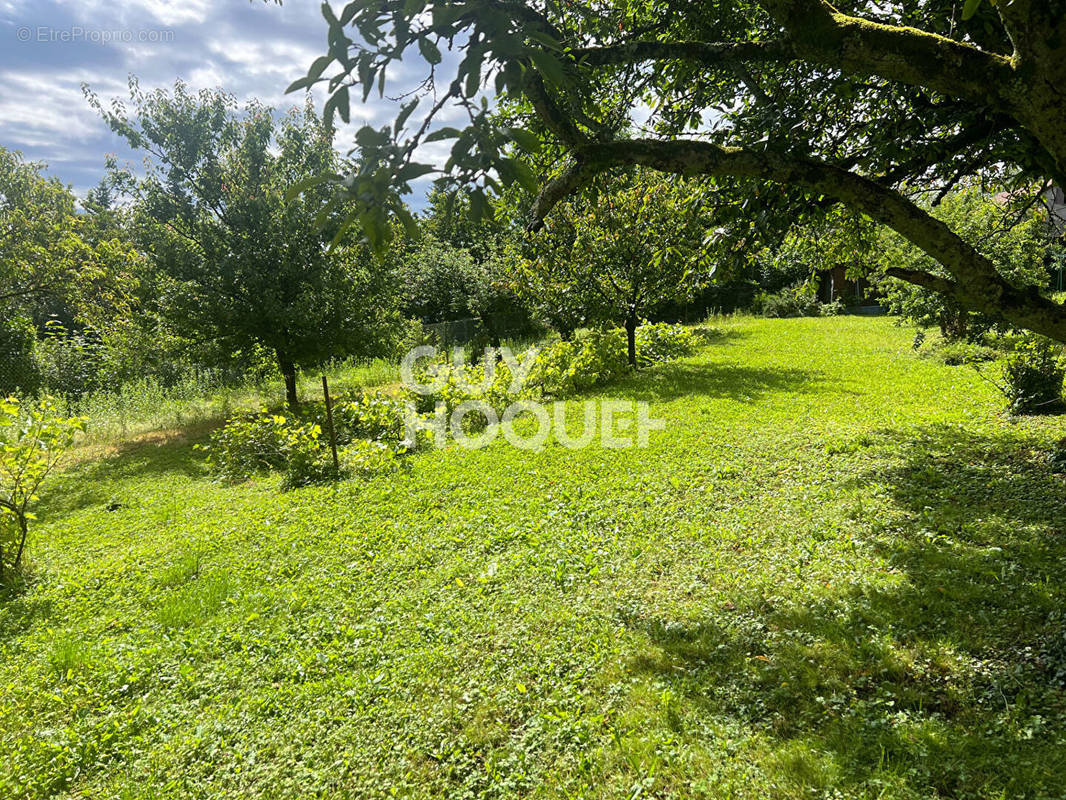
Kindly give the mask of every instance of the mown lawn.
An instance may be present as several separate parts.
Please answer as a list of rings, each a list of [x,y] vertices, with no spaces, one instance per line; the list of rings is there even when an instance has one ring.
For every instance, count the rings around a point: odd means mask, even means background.
[[[231,487],[212,482],[189,438],[136,443],[69,471],[46,499],[33,546],[34,585],[0,610],[0,797],[353,797],[734,797],[1033,798],[1066,796],[1066,479],[1048,468],[1049,445],[1066,434],[1066,418],[1008,421],[995,390],[966,367],[946,367],[912,354],[911,333],[882,318],[726,321],[725,335],[693,357],[660,366],[605,389],[600,395],[647,400],[668,425],[646,449],[518,451],[502,441],[482,452],[453,448],[414,456],[403,474],[283,493],[272,478]]]

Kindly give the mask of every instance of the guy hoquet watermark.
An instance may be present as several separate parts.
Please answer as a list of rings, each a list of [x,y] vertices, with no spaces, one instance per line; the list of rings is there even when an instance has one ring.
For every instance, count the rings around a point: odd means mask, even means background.
[[[542,449],[552,435],[559,444],[570,449],[586,448],[599,436],[600,445],[607,448],[648,447],[651,432],[665,429],[665,420],[651,417],[648,402],[611,399],[585,401],[582,405],[581,423],[574,431],[567,425],[567,412],[574,405],[559,401],[548,404],[528,399],[519,399],[509,403],[501,413],[485,400],[467,398],[449,411],[447,402],[437,401],[432,416],[419,414],[413,403],[408,403],[405,415],[405,439],[413,442],[421,431],[428,431],[439,446],[449,437],[464,448],[479,449],[488,446],[500,435],[516,448],[536,451]],[[479,379],[473,380],[465,367],[462,347],[452,351],[450,370],[437,368],[439,352],[433,345],[411,349],[402,361],[400,371],[403,384],[411,392],[426,397],[438,395],[451,378],[462,392],[475,395],[487,390],[495,384],[497,363],[503,363],[511,376],[507,397],[518,397],[524,389],[537,355],[535,347],[518,359],[509,348],[486,348]],[[514,422],[521,417],[530,417],[536,421],[535,432],[517,431]],[[427,360],[429,369],[418,370],[419,363]],[[477,420],[477,425],[466,425],[467,418]]]
[[[63,28],[44,26],[22,26],[16,30],[16,39],[21,42],[50,43],[84,43],[99,44],[122,43],[168,43],[174,41],[174,31],[170,29],[103,29],[74,26]]]

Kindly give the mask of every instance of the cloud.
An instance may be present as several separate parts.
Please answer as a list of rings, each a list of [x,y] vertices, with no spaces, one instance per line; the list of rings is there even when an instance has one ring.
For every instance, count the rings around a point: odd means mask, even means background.
[[[39,0],[0,0],[0,145],[22,151],[29,159],[48,161],[49,170],[83,194],[103,176],[105,153],[115,153],[120,160],[139,163],[142,158],[111,132],[83,98],[81,84],[86,83],[105,101],[127,97],[128,76],[136,74],[143,90],[172,86],[178,77],[194,88],[222,88],[244,101],[256,98],[281,110],[303,103],[303,96],[283,94],[290,83],[305,73],[312,60],[326,50],[326,28],[318,0],[287,0],[282,6],[268,0],[221,2],[212,0]],[[373,93],[366,104],[352,103],[352,126],[338,130],[338,150],[347,151],[360,124],[383,125],[395,115],[396,104]],[[397,96],[415,87],[423,73],[412,64],[399,64],[390,72],[386,95]],[[326,97],[316,88],[315,101],[320,105]]]

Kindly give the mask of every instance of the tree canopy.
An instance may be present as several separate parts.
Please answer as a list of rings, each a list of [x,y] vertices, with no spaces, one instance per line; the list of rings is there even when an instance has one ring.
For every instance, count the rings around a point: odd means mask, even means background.
[[[322,121],[310,105],[278,119],[272,109],[255,102],[240,110],[232,97],[220,91],[191,92],[179,81],[172,91],[142,92],[135,82],[131,84],[132,115],[118,104],[106,110],[89,94],[113,130],[150,155],[147,175],[137,180],[128,175],[126,183],[143,213],[148,248],[170,282],[165,307],[181,328],[214,345],[237,350],[260,346],[273,353],[285,381],[288,404],[296,406],[296,368],[314,366],[332,357],[366,353],[386,341],[389,327],[398,322],[395,281],[383,270],[369,269],[366,248],[340,234],[337,218],[343,211],[320,192],[289,198],[288,189],[314,175],[340,168],[333,144],[333,129]]]
[[[522,275],[530,299],[537,299],[545,317],[561,327],[575,326],[577,319],[621,323],[627,333],[628,362],[636,366],[635,331],[640,321],[664,302],[681,298],[701,280],[704,231],[710,226],[702,210],[701,193],[685,181],[667,180],[642,171],[620,176],[603,187],[595,203],[574,198],[531,243]]]
[[[736,198],[737,219],[758,216],[738,201],[758,184],[776,184],[759,205],[799,216],[841,202],[889,227],[941,264],[944,274],[897,266],[892,275],[944,294],[960,305],[1066,341],[1066,308],[1001,276],[990,259],[914,200],[917,192],[941,192],[967,176],[1006,177],[1035,191],[1066,178],[1066,6],[1065,0],[1018,0],[997,3],[911,2],[830,4],[824,0],[729,0],[603,4],[472,0],[353,0],[336,15],[326,7],[329,49],[290,90],[325,81],[331,94],[326,110],[348,120],[352,92],[384,92],[388,73],[417,52],[426,64],[426,92],[404,102],[391,126],[378,130],[365,126],[355,135],[360,161],[338,184],[358,207],[352,214],[374,240],[380,239],[386,218],[415,178],[438,169],[421,154],[432,141],[454,140],[440,182],[470,188],[473,213],[483,212],[498,186],[516,183],[537,191],[529,222],[536,228],[557,204],[602,173],[636,165],[707,179],[725,196]],[[558,159],[546,179],[539,183],[521,155],[545,144]],[[514,112],[500,116],[487,100],[491,94]],[[444,46],[460,52],[456,61],[442,59]]]

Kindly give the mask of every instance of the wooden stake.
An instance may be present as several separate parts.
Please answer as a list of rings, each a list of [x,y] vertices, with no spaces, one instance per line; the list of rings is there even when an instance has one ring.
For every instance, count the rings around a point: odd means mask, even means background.
[[[324,374],[322,377],[322,384],[327,416],[327,424],[330,443],[335,470],[339,471],[339,461],[336,440],[331,401],[329,393],[327,378]]]

